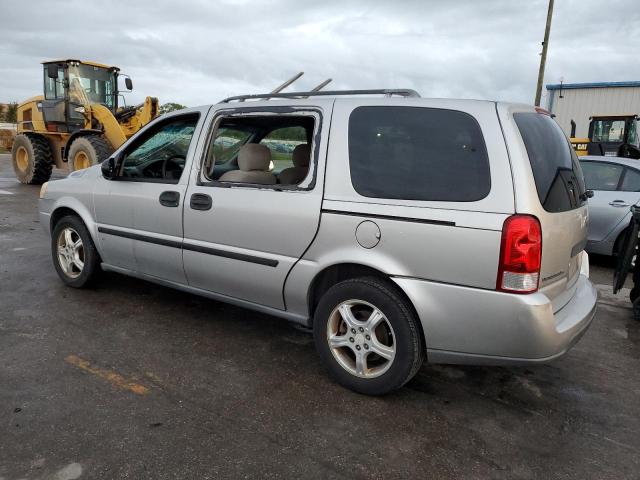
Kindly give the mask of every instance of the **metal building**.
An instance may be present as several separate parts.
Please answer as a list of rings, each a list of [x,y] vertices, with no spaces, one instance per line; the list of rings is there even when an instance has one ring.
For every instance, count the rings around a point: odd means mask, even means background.
[[[571,135],[571,120],[575,120],[576,126],[575,136],[581,138],[588,136],[589,118],[594,115],[615,115],[640,114],[640,81],[629,81],[625,82],[613,82],[562,84],[545,85],[548,92],[548,104],[547,109],[556,115],[556,120],[563,129],[567,135]]]

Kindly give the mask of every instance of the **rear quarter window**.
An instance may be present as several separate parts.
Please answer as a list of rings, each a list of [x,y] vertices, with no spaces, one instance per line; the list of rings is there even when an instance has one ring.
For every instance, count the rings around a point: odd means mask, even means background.
[[[583,174],[576,155],[564,133],[554,120],[550,116],[534,112],[521,112],[512,114],[524,142],[533,174],[539,199],[544,209],[549,212],[558,212],[567,211],[583,205],[586,200],[584,196],[585,188]]]
[[[365,106],[354,109],[349,118],[349,156],[351,180],[355,190],[363,196],[390,199],[468,202],[481,200],[488,195],[491,187],[489,163],[486,147],[479,124],[471,115],[458,111],[418,107],[380,106]]]

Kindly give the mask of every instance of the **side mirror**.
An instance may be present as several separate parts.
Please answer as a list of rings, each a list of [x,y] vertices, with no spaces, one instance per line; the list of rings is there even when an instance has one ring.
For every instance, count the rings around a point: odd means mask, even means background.
[[[117,169],[116,167],[117,163],[116,158],[111,157],[101,162],[101,168],[102,174],[105,179],[112,180],[117,176]]]
[[[127,89],[127,90],[131,91],[133,88],[133,86],[132,81],[130,77],[125,77],[125,85]]]
[[[58,68],[57,64],[48,64],[47,67],[47,74],[48,78],[55,79],[59,78],[58,77]]]

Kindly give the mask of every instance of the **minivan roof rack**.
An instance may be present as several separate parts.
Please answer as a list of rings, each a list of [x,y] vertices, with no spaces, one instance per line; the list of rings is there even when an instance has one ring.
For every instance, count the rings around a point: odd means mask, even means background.
[[[229,103],[233,101],[243,102],[246,100],[263,99],[280,98],[303,98],[321,96],[337,96],[360,95],[382,95],[389,97],[395,95],[403,97],[421,97],[414,89],[370,89],[368,90],[346,90],[324,91],[291,92],[283,93],[272,93],[232,96],[224,99],[220,103]]]

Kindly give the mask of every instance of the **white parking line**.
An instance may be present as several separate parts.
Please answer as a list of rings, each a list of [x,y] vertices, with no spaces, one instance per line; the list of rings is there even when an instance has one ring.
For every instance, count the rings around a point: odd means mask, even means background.
[[[0,194],[8,195],[12,195],[15,193],[5,190],[0,190]]]

